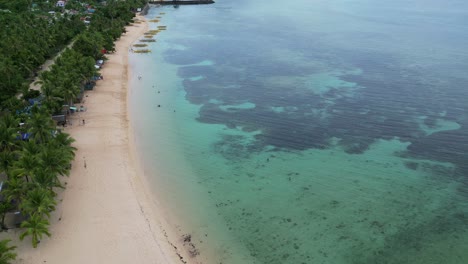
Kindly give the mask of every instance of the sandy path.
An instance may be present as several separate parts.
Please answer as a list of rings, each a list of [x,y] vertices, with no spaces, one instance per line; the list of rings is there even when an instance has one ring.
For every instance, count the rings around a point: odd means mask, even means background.
[[[66,178],[67,188],[58,196],[62,200],[51,217],[51,238],[44,238],[37,249],[32,249],[29,237],[20,243],[16,237],[14,242],[18,247],[18,263],[79,264],[92,263],[182,263],[166,237],[166,232],[160,223],[165,221],[154,207],[148,192],[144,186],[144,180],[138,172],[138,168],[133,161],[133,143],[129,141],[129,130],[127,116],[127,71],[128,47],[147,30],[147,22],[128,27],[127,32],[116,44],[116,53],[112,54],[101,70],[104,80],[99,82],[93,91],[87,92],[83,105],[87,108],[86,112],[76,113],[72,120],[72,126],[65,129],[76,141],[74,145],[78,148],[70,177]],[[19,230],[13,230],[10,235],[17,237]],[[79,122],[84,119],[86,124]]]
[[[57,54],[52,58],[45,61],[41,69],[37,72],[38,74],[31,83],[30,82],[29,88],[33,90],[40,90],[41,87],[40,84],[35,83],[40,80],[39,77],[39,76],[42,72],[50,70],[51,66],[55,63],[55,61],[67,48],[71,48],[73,46],[74,42],[75,41],[73,41],[69,44]]]

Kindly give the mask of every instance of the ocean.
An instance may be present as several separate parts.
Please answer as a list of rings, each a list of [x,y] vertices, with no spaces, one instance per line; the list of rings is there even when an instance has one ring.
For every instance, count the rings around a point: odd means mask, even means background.
[[[168,27],[154,35],[155,42],[147,43],[151,53],[143,54],[132,53],[129,59],[132,69],[129,97],[132,125],[143,164],[158,203],[164,205],[182,239],[190,234],[193,254],[202,263],[331,264],[455,264],[468,263],[468,2],[456,0],[439,1],[433,0],[391,1],[353,0],[236,1],[219,0],[211,5],[151,7],[147,17],[153,30],[162,25]]]

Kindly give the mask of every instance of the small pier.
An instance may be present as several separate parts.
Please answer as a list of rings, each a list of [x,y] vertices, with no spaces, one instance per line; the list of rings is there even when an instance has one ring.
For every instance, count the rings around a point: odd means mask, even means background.
[[[189,5],[208,4],[212,4],[215,2],[212,0],[150,0],[149,2],[150,4],[169,5]]]

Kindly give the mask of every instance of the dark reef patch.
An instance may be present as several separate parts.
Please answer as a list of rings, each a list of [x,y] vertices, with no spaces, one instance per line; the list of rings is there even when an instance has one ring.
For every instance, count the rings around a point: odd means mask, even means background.
[[[465,162],[468,158],[468,126],[466,119],[460,119],[460,114],[468,112],[468,106],[452,99],[460,90],[448,88],[458,84],[447,84],[447,89],[441,89],[438,75],[427,76],[418,68],[406,67],[384,53],[362,54],[358,52],[334,51],[340,61],[350,61],[342,65],[352,64],[364,72],[360,74],[344,74],[339,76],[343,81],[357,84],[357,88],[351,91],[346,87],[328,87],[328,91],[318,95],[313,89],[314,83],[310,84],[303,80],[308,76],[323,71],[306,63],[295,63],[284,61],[272,62],[264,50],[260,50],[246,38],[241,45],[252,48],[248,55],[242,54],[210,66],[184,66],[179,68],[179,76],[183,77],[186,97],[190,102],[201,105],[199,121],[204,123],[223,124],[230,128],[242,128],[247,131],[262,131],[256,138],[255,149],[262,150],[262,147],[271,146],[281,149],[302,150],[313,148],[327,148],[332,137],[341,139],[339,143],[348,154],[360,154],[365,152],[372,143],[379,139],[387,140],[397,138],[410,144],[408,154],[413,157],[455,163],[464,173],[468,172],[468,167]],[[441,112],[445,114],[444,119],[458,122],[463,127],[454,131],[443,131],[427,136],[416,121],[421,116],[425,116],[424,124],[429,127],[435,127]],[[223,50],[214,48],[209,58],[216,59],[219,55],[215,52],[238,52],[237,45],[226,45]],[[175,51],[168,60],[181,63],[181,59],[175,60],[175,58],[190,56],[191,51]],[[246,102],[255,104],[254,108],[246,109],[231,107]],[[308,49],[308,56],[317,55],[322,47]],[[286,80],[291,80],[289,85],[274,80],[279,76]],[[204,75],[203,79],[192,81],[187,78]],[[249,61],[252,56],[256,57],[255,61]],[[198,47],[196,42],[190,46]],[[278,107],[284,110],[277,112]]]

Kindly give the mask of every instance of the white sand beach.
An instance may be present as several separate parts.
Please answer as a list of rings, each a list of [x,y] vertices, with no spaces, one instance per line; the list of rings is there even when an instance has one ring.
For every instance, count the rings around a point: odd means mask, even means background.
[[[65,128],[66,132],[76,139],[74,146],[78,149],[72,167],[71,175],[65,179],[67,188],[60,192],[57,210],[51,215],[50,238],[44,237],[36,250],[32,248],[30,238],[26,237],[21,243],[18,238],[20,229],[10,230],[8,235],[14,240],[18,255],[16,263],[80,264],[121,263],[196,263],[195,259],[190,259],[185,252],[177,252],[176,247],[180,251],[183,247],[181,239],[173,236],[162,210],[158,210],[149,190],[145,185],[145,177],[140,173],[133,142],[129,140],[131,131],[127,115],[128,53],[130,45],[148,29],[146,21],[127,27],[127,32],[116,43],[116,52],[109,55],[101,71],[104,79],[99,81],[93,91],[86,91],[83,104],[87,111],[75,113],[72,119],[72,125]],[[145,20],[140,15],[138,20]]]

